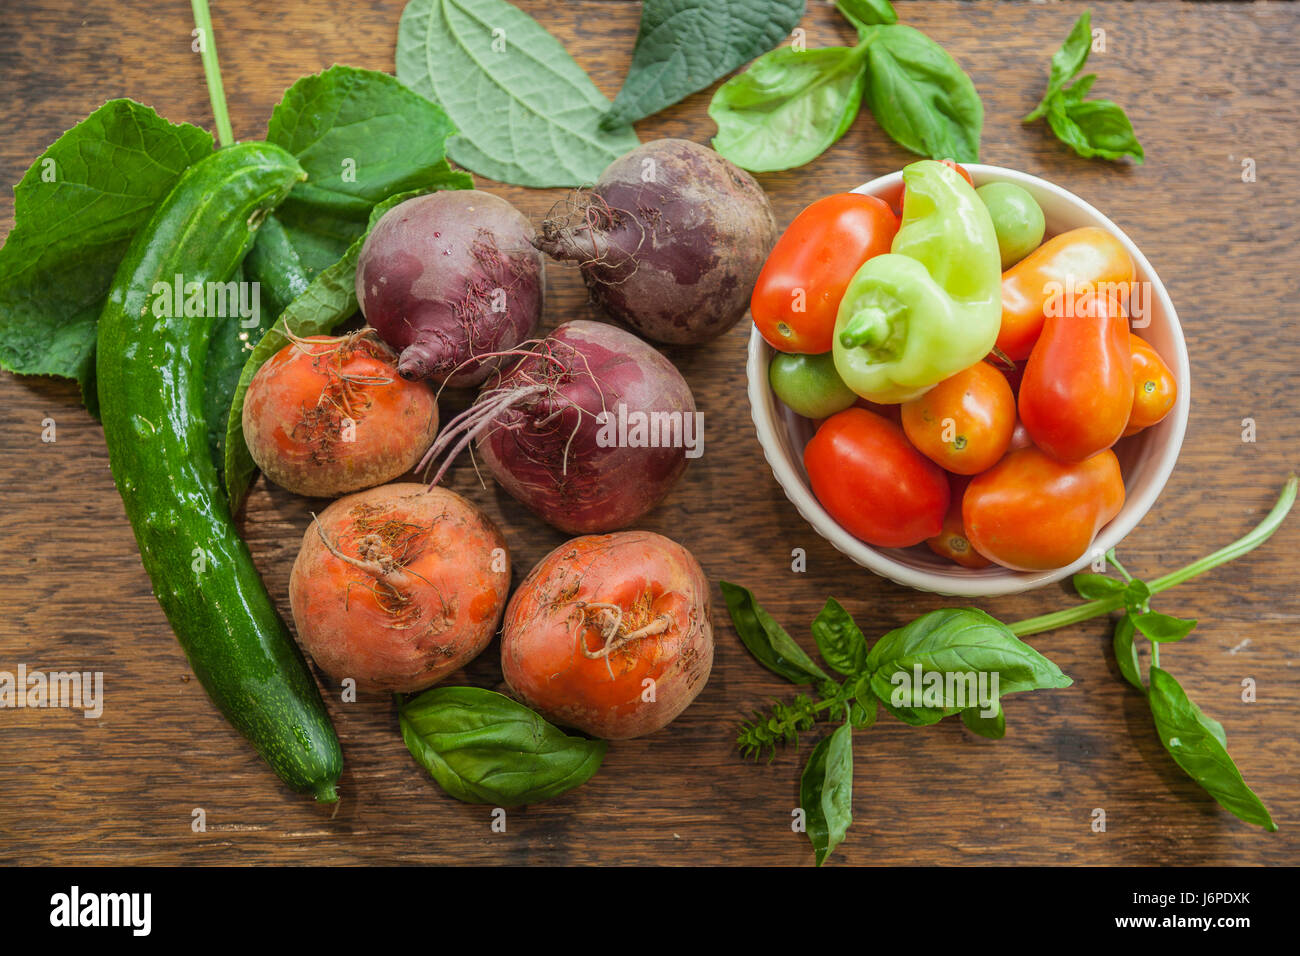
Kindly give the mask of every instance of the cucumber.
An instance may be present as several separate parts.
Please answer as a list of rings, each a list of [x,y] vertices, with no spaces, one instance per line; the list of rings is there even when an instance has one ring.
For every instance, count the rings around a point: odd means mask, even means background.
[[[186,284],[229,281],[253,242],[258,224],[305,175],[291,153],[266,143],[244,143],[221,149],[190,167],[133,240],[117,272],[99,322],[96,359],[101,413],[112,472],[156,595],[198,679],[216,705],[289,786],[331,803],[342,767],[341,749],[312,675],[260,579],[248,549],[237,532],[209,452],[203,402],[205,361],[214,318],[160,316],[167,298],[178,274]]]

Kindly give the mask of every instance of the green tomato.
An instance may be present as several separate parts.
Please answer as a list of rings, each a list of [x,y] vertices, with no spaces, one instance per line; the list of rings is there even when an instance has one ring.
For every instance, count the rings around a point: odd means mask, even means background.
[[[976,190],[989,212],[996,232],[1002,267],[1004,271],[1026,256],[1041,244],[1045,230],[1045,219],[1041,208],[1030,194],[1017,184],[999,182],[986,184]]]
[[[769,371],[769,382],[776,396],[797,414],[812,419],[826,418],[853,405],[858,396],[844,384],[836,370],[832,352],[817,355],[779,353],[772,360]]]

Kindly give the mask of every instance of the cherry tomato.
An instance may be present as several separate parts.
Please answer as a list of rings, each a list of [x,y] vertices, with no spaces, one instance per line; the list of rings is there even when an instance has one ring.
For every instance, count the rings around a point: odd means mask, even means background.
[[[1011,439],[1016,419],[1016,402],[1006,377],[987,362],[978,363],[942,381],[921,396],[902,404],[902,425],[907,437],[916,448],[947,471],[962,475],[973,475],[985,470],[1002,458]]]
[[[1109,296],[1088,293],[1068,303],[1062,314],[1049,317],[1028,361],[1019,392],[1019,414],[1035,445],[1064,462],[1080,462],[1115,444],[1126,427],[1134,396],[1133,367],[1127,319],[1122,310]]]
[[[780,354],[774,356],[769,368],[769,382],[775,394],[782,402],[799,415],[812,419],[826,418],[853,405],[859,398],[841,380],[834,366],[833,354],[828,352],[820,355]]]
[[[926,540],[926,544],[934,553],[947,558],[962,566],[975,569],[991,566],[992,562],[974,549],[965,533],[962,515],[962,502],[965,489],[970,479],[964,476],[950,475],[950,504],[940,534]]]
[[[945,473],[911,446],[900,427],[880,416],[861,408],[850,408],[827,419],[804,449],[804,462],[814,494],[830,515],[846,530],[868,543],[880,547],[909,547],[940,533],[951,495]]]
[[[1042,242],[1045,230],[1045,219],[1041,208],[1029,193],[1020,186],[1006,182],[993,182],[980,187],[977,192],[990,214],[998,241],[1002,267],[1004,271],[1034,251]]]
[[[1067,566],[1086,554],[1098,531],[1119,513],[1126,496],[1118,460],[1109,448],[1080,463],[1064,463],[1033,447],[1011,452],[993,468],[973,478],[963,497],[962,512],[964,529],[972,545],[981,554],[1000,565],[1017,570],[1045,570]]]
[[[1135,334],[1130,333],[1129,338],[1133,364],[1134,394],[1131,412],[1124,436],[1132,435],[1163,420],[1173,407],[1177,396],[1177,386],[1173,373],[1153,347]]]
[[[816,201],[799,214],[775,244],[760,273],[751,298],[751,314],[756,327],[768,343],[780,351],[813,354],[831,351],[838,306],[850,279],[867,259],[888,252],[899,225],[898,217],[883,200],[855,193],[839,193]]]

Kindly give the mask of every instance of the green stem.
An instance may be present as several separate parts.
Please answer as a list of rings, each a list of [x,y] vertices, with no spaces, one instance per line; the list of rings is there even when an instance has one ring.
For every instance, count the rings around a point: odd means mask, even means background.
[[[1299,481],[1293,473],[1288,479],[1276,503],[1270,512],[1251,532],[1229,545],[1178,570],[1149,582],[1149,590],[1153,595],[1173,587],[1247,553],[1260,545],[1274,533],[1294,505]],[[1023,636],[1052,630],[1098,617],[1124,605],[1123,594],[1094,600],[1060,611],[1023,620],[1008,626],[1014,635]]]
[[[200,31],[201,45],[201,56],[216,127],[219,145],[223,147],[234,144],[234,137],[229,117],[219,65],[208,0],[191,0],[195,26]]]
[[[1131,575],[1121,563],[1115,554],[1114,549],[1111,549],[1106,556],[1107,561],[1113,565],[1120,573],[1127,583],[1133,580]]]
[[[877,306],[869,305],[858,310],[846,323],[839,337],[843,348],[876,347],[888,339],[891,333],[890,318],[886,311]]]

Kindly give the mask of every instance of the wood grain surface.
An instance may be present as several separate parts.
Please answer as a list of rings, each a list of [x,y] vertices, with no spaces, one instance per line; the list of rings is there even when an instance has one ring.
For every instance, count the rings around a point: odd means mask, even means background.
[[[73,383],[0,376],[0,668],[104,671],[105,707],[98,721],[67,710],[0,710],[0,863],[217,863],[810,864],[810,845],[790,828],[803,752],[751,766],[732,751],[735,723],[750,710],[793,689],[752,661],[729,625],[715,586],[716,663],[710,683],[684,715],[662,733],[614,745],[595,779],[556,801],[509,812],[506,833],[492,832],[489,810],[445,797],[405,752],[388,697],[343,704],[334,685],[323,685],[347,757],[340,805],[325,808],[287,790],[206,699],[154,600],[110,476],[101,429],[80,406]],[[983,159],[1055,180],[1103,210],[1139,244],[1170,289],[1185,329],[1193,367],[1191,420],[1179,464],[1160,500],[1119,551],[1131,571],[1155,577],[1228,542],[1256,524],[1297,462],[1300,433],[1294,375],[1300,356],[1294,299],[1300,231],[1299,75],[1295,69],[1300,8],[1290,4],[1093,3],[1094,23],[1108,34],[1095,92],[1125,106],[1148,153],[1144,167],[1081,160],[1038,126],[1018,122],[1042,93],[1048,61],[1084,4],[903,2],[900,16],[943,44],[971,74],[986,107]],[[1238,764],[1282,828],[1269,835],[1223,812],[1166,757],[1139,696],[1122,681],[1110,655],[1107,623],[1100,620],[1030,639],[1076,680],[1072,689],[1011,697],[1004,741],[978,740],[954,721],[914,730],[888,718],[856,738],[855,822],[834,863],[1245,864],[1300,862],[1300,654],[1297,650],[1299,517],[1260,551],[1159,599],[1158,608],[1202,621],[1163,661],[1204,709],[1224,723]],[[806,624],[829,595],[840,598],[869,633],[882,633],[946,601],[902,588],[850,564],[809,528],[786,501],[762,457],[748,413],[742,324],[708,347],[667,350],[691,384],[706,418],[706,448],[665,503],[642,523],[689,545],[711,578],[742,582],[809,647]],[[171,119],[212,124],[185,0],[104,4],[8,0],[0,30],[0,180],[13,184],[50,141],[109,97],[131,96]],[[294,79],[337,62],[390,71],[401,2],[214,2],[215,27],[236,136],[261,137],[271,108]],[[912,158],[881,133],[865,110],[840,143],[806,168],[761,177],[783,227],[809,201],[898,168]],[[629,65],[639,5],[615,0],[519,3],[555,34],[611,97]],[[262,573],[286,615],[288,573],[314,504],[259,482],[243,525]],[[514,550],[517,580],[562,538],[491,486],[480,487],[466,461],[450,482],[498,520]],[[642,140],[673,135],[708,143],[707,91],[639,124]],[[594,316],[574,270],[552,267],[546,324]],[[1010,621],[1069,605],[1076,599],[1058,586],[981,605]],[[810,45],[850,42],[851,33],[828,3],[813,2],[803,23]],[[484,184],[538,221],[563,194]],[[500,672],[495,644],[455,680],[498,687]],[[0,198],[2,231],[12,227],[12,191]],[[791,572],[791,549],[807,549],[807,573]],[[1258,682],[1258,702],[1240,701],[1242,679]],[[1107,811],[1107,832],[1090,830],[1093,808]],[[1259,181],[1242,182],[1242,159],[1254,159]],[[57,422],[57,442],[41,442],[44,418]],[[1257,442],[1242,442],[1242,419],[1256,421]],[[191,830],[194,809],[206,811],[207,832]]]

